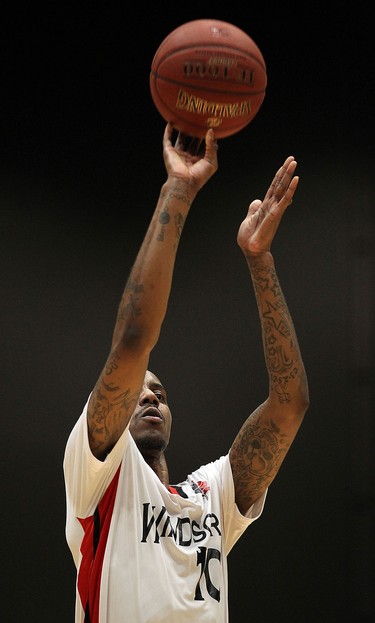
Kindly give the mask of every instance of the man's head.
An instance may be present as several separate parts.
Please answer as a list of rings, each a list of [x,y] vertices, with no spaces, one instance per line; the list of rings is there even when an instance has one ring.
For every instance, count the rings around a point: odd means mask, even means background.
[[[171,427],[172,416],[168,404],[166,391],[158,378],[151,372],[147,370],[137,406],[134,411],[129,428],[130,432],[136,443],[139,449],[143,455],[155,455],[159,453],[163,453],[169,442]]]

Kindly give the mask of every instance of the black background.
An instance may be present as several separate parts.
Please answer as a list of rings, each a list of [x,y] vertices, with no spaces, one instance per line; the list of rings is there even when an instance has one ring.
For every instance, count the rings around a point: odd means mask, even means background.
[[[263,517],[251,527],[233,549],[229,559],[230,623],[256,620],[306,623],[365,622],[374,620],[374,372],[374,146],[373,101],[374,63],[372,18],[366,3],[239,4],[220,9],[206,5],[163,2],[151,7],[82,3],[24,7],[15,5],[2,16],[1,146],[0,151],[2,478],[2,539],[1,620],[7,623],[28,621],[66,623],[73,621],[75,570],[65,539],[65,502],[62,469],[64,445],[104,362],[122,289],[166,175],[161,155],[164,122],[150,100],[149,68],[158,45],[171,30],[191,19],[214,17],[238,25],[256,41],[266,60],[269,87],[258,115],[243,131],[219,142],[219,171],[199,195],[188,219],[179,252],[169,310],[150,365],[167,387],[174,417],[173,434],[168,454],[171,481],[177,482],[190,470],[225,453],[245,417],[265,398],[267,387],[258,320],[246,265],[236,243],[236,232],[251,200],[262,196],[280,163],[291,153],[297,160],[301,187],[284,218],[273,247],[282,286],[292,312],[309,378],[311,405],[299,435],[269,493]]]

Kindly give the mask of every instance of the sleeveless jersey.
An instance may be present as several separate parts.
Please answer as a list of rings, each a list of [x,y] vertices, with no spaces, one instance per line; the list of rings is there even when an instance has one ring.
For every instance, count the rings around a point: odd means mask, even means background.
[[[67,503],[66,536],[77,570],[75,623],[192,623],[228,623],[228,607],[227,555],[247,527],[261,515],[266,493],[251,507],[245,517],[240,513],[234,501],[234,486],[228,454],[192,472],[183,483],[166,488],[144,460],[127,428],[104,461],[97,460],[90,451],[87,430],[87,403],[67,442],[63,463]]]

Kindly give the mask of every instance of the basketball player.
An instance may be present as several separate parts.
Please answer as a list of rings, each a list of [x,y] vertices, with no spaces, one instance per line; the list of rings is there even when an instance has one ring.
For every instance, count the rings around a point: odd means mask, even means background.
[[[263,200],[253,200],[238,231],[237,242],[245,257],[255,292],[264,344],[265,361],[269,378],[269,395],[244,421],[227,454],[191,471],[184,482],[171,485],[165,455],[171,432],[171,417],[166,390],[161,380],[148,369],[150,355],[158,340],[168,304],[177,249],[188,213],[197,194],[218,168],[216,141],[212,129],[206,133],[203,155],[192,155],[184,146],[181,135],[172,146],[172,126],[167,124],[163,141],[163,155],[167,174],[153,216],[123,292],[114,329],[111,349],[98,380],[68,439],[64,459],[67,507],[66,536],[77,570],[75,623],[223,623],[228,621],[227,557],[236,541],[262,512],[266,495],[296,435],[308,406],[308,386],[293,324],[279,284],[270,247],[284,211],[291,202],[298,183],[295,158],[289,156],[276,174]],[[220,403],[215,398],[215,413],[209,414],[216,429],[220,418],[230,418],[230,413],[217,414]],[[197,409],[188,379],[181,379],[193,408]]]

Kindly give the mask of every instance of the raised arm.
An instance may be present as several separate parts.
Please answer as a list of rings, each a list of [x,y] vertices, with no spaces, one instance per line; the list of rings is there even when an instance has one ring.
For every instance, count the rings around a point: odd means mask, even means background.
[[[230,460],[234,479],[236,502],[240,511],[244,514],[273,481],[297,433],[309,404],[307,379],[293,323],[277,277],[273,257],[270,250],[272,241],[286,208],[290,205],[298,183],[298,177],[293,175],[297,164],[293,157],[288,157],[277,173],[263,201],[256,200],[251,203],[246,217],[239,229],[237,241],[245,256],[251,276],[259,312],[266,367],[269,375],[269,394],[266,400],[250,415],[241,428],[231,447]]]
[[[195,196],[217,169],[217,146],[212,129],[208,131],[205,141],[205,152],[203,156],[190,154],[183,146],[183,136],[178,136],[176,143],[172,146],[172,126],[167,124],[163,140],[163,156],[168,178],[162,188],[153,216],[123,292],[114,329],[111,349],[105,365],[95,386],[88,405],[88,426],[91,451],[99,458],[104,458],[119,438],[131,418],[143,383],[151,352],[157,342],[166,312],[171,286],[176,254],[184,224]],[[148,184],[146,171],[144,183]]]

